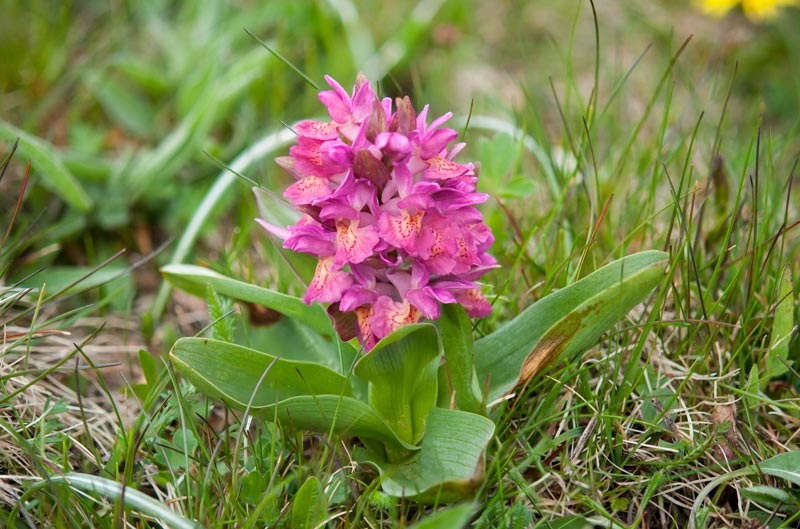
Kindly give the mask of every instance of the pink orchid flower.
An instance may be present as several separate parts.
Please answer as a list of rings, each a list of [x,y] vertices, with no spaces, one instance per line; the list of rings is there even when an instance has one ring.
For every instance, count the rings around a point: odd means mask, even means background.
[[[466,144],[456,143],[457,131],[442,126],[452,115],[448,113],[427,124],[428,105],[417,116],[408,97],[396,100],[394,112],[390,98],[379,100],[368,81],[360,74],[351,95],[331,77],[325,78],[332,89],[320,92],[319,99],[327,108],[331,121],[302,121],[294,128],[299,137],[287,156],[275,160],[297,180],[284,191],[284,197],[306,215],[294,226],[280,227],[258,220],[268,231],[282,239],[285,248],[314,255],[320,259],[303,301],[329,303],[328,310],[342,339],[357,338],[366,351],[400,326],[441,316],[441,304],[459,303],[471,317],[486,317],[492,309],[476,280],[498,264],[487,252],[494,239],[476,206],[489,198],[475,191],[477,180],[475,165],[454,161]]]

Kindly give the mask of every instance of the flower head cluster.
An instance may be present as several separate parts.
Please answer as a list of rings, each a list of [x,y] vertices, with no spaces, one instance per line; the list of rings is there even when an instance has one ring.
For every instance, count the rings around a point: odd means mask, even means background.
[[[451,145],[458,133],[441,125],[451,117],[449,113],[428,124],[426,105],[417,116],[408,97],[396,100],[394,107],[390,98],[378,99],[366,78],[359,74],[352,95],[330,77],[325,78],[333,90],[319,92],[319,98],[327,108],[331,121],[303,121],[296,125],[297,143],[290,148],[290,156],[275,160],[297,179],[283,194],[305,216],[288,230],[259,221],[267,230],[283,239],[285,248],[319,257],[315,272],[303,301],[331,303],[328,310],[342,339],[358,338],[366,350],[401,325],[440,317],[440,303],[460,303],[471,317],[487,316],[492,309],[475,281],[496,263],[487,251],[494,239],[476,206],[488,197],[474,191],[477,178],[474,166],[453,161],[466,144]]]

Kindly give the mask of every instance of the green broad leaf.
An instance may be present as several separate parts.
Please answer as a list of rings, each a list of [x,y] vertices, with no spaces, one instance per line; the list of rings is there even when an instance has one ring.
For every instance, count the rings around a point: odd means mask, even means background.
[[[327,518],[328,504],[322,485],[318,479],[312,476],[306,480],[297,492],[293,501],[290,527],[293,529],[312,529],[323,526],[323,521]]]
[[[512,138],[510,134],[503,132],[495,135],[491,139],[484,136],[479,138],[477,145],[480,159],[482,163],[482,177],[502,179],[510,173],[518,159],[520,155],[520,142]],[[494,182],[500,185],[501,182]]]
[[[800,451],[792,451],[779,454],[764,461],[757,466],[760,471],[765,474],[785,479],[796,485],[800,486]]]
[[[413,525],[408,529],[462,529],[469,523],[472,513],[475,508],[475,503],[465,503],[443,509],[427,517],[421,521]]]
[[[303,217],[303,214],[294,209],[294,207],[273,193],[265,189],[258,187],[253,187],[252,190],[256,199],[258,211],[262,219],[268,223],[283,228],[296,224],[299,219]]]
[[[410,497],[420,501],[442,503],[466,497],[474,493],[483,479],[483,456],[487,445],[494,433],[495,426],[492,421],[483,416],[466,412],[441,408],[433,408],[430,413],[428,427],[420,449],[413,459],[403,463],[394,464],[379,460],[373,455],[365,455],[365,462],[375,466],[381,474],[383,491],[390,495],[398,497]]]
[[[294,318],[331,340],[335,340],[335,334],[327,314],[318,304],[310,305],[304,304],[301,299],[268,289],[230,278],[206,268],[193,265],[179,264],[171,264],[161,268],[162,274],[172,285],[198,297],[205,298],[206,287],[210,287],[220,294],[239,300],[263,305],[289,317]]]
[[[582,279],[534,303],[506,325],[475,343],[475,361],[479,384],[489,380],[489,402],[493,401],[529,379],[554,360],[577,354],[595,343],[599,337],[646,297],[663,280],[669,256],[661,251],[646,251],[622,258],[603,267]]]
[[[273,418],[290,427],[322,433],[331,433],[340,436],[353,436],[365,440],[373,440],[382,443],[387,450],[397,454],[403,453],[406,458],[419,449],[419,447],[403,441],[386,423],[382,417],[365,402],[346,396],[324,395],[320,396],[301,396],[289,398],[274,405],[251,411],[269,419]]]
[[[259,350],[281,350],[281,357],[288,360],[298,360],[318,363],[343,374],[349,373],[359,353],[350,343],[345,343],[338,340],[332,341],[326,338],[295,319],[283,317],[275,322],[267,325],[253,327],[247,330],[247,343],[243,345]],[[357,379],[353,378],[350,383],[355,383]]]
[[[474,358],[471,321],[462,306],[455,304],[444,304],[442,308],[442,314],[437,323],[439,329],[445,356],[445,364],[439,369],[444,371],[445,377],[440,376],[439,380],[445,379],[449,384],[439,388],[439,398],[440,406],[446,398],[445,408],[452,399],[458,409],[474,413],[482,413],[484,408],[482,395],[474,365]]]
[[[403,440],[411,444],[417,444],[424,435],[429,413],[436,403],[437,391],[437,369],[441,353],[437,331],[433,325],[425,323],[403,326],[382,340],[355,365],[355,375],[369,382],[369,403]]]
[[[316,363],[287,360],[274,355],[225,342],[203,338],[182,338],[177,341],[170,352],[170,357],[177,370],[185,376],[201,390],[214,397],[221,397],[235,406],[259,408],[271,405],[290,397],[301,395],[350,395],[349,380],[344,376]]]
[[[794,325],[793,319],[794,303],[794,294],[790,266],[785,266],[778,281],[778,300],[775,308],[769,349],[765,358],[765,376],[761,379],[764,386],[771,379],[781,376],[788,371],[789,347]]]
[[[79,182],[64,164],[54,146],[49,144],[33,135],[19,129],[4,121],[0,120],[0,138],[12,142],[19,138],[19,151],[22,155],[30,160],[34,170],[40,173],[46,186],[54,191],[61,198],[71,206],[83,212],[87,212],[93,207],[93,201]]]
[[[202,345],[202,338],[183,338],[177,342],[169,355],[176,369],[201,391],[213,398],[222,399],[239,410],[249,409],[251,414],[278,421],[293,428],[378,441],[391,451],[408,455],[419,448],[414,445],[402,441],[377,412],[364,402],[348,396],[350,387],[341,385],[348,379],[318,364],[285,360],[250,349],[229,344],[217,343],[212,346]],[[279,401],[275,399],[295,394]]]
[[[139,349],[138,356],[139,364],[141,368],[147,385],[152,386],[156,384],[159,372],[156,362],[152,354],[148,351],[144,349]]]
[[[797,496],[791,494],[785,490],[774,487],[763,485],[757,485],[742,489],[742,495],[747,499],[757,502],[770,509],[780,509],[784,510],[789,509],[795,513],[800,506],[800,502]]]

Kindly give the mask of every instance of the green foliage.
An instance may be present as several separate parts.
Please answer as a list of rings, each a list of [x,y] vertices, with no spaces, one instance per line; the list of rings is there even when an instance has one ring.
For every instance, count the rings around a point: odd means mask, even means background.
[[[313,529],[317,527],[324,521],[327,516],[328,503],[322,486],[319,480],[315,477],[309,477],[296,493],[292,509],[291,521],[290,525],[292,529]]]
[[[524,383],[548,364],[559,358],[567,358],[584,350],[636,304],[641,302],[664,277],[668,256],[662,252],[652,251],[637,254],[618,260],[532,305],[500,329],[476,342],[475,347],[475,362],[479,381],[489,381],[489,401],[499,398],[516,385]]]
[[[55,149],[40,139],[19,129],[4,121],[0,121],[0,140],[12,141],[19,137],[19,148],[22,155],[28,157],[35,168],[42,175],[47,186],[56,192],[65,202],[78,209],[85,212],[92,208],[93,202],[80,183],[64,164]]]
[[[157,527],[165,510],[204,527],[291,527],[294,513],[310,514],[307,525],[334,527],[685,527],[691,518],[700,527],[794,527],[798,522],[796,467],[798,403],[797,144],[800,101],[800,9],[780,9],[777,19],[759,26],[735,11],[722,19],[705,18],[684,2],[524,2],[514,7],[462,2],[346,0],[312,2],[82,3],[58,5],[37,1],[4,3],[0,17],[0,143],[23,139],[0,185],[0,299],[0,527]],[[315,263],[276,248],[251,220],[270,211],[286,215],[266,191],[283,188],[290,179],[267,161],[294,138],[286,124],[315,115],[315,90],[241,29],[245,28],[318,84],[325,72],[343,81],[364,69],[388,96],[407,94],[436,114],[451,110],[468,146],[461,159],[481,162],[479,189],[491,196],[482,210],[497,239],[492,251],[503,267],[486,278],[495,314],[464,333],[462,315],[449,313],[436,325],[446,364],[438,369],[436,414],[492,439],[460,459],[451,450],[465,440],[427,425],[420,446],[405,445],[368,403],[368,385],[352,372],[359,350],[335,339],[324,311],[275,294],[301,292]],[[523,311],[539,311],[611,259],[650,248],[667,250],[669,269],[654,295],[608,331],[589,332],[579,354],[566,353],[486,413],[486,386],[464,352],[475,346],[481,372],[511,373],[505,383],[489,381],[497,399],[512,389],[532,344],[510,355],[518,371],[500,366],[495,332]],[[258,376],[224,386],[242,401],[229,407],[246,410],[256,387],[273,359],[321,364],[330,380],[346,380],[351,395],[294,396],[244,414],[204,398],[161,355],[179,338],[228,313],[228,299],[243,309],[216,322],[180,355],[244,358],[224,346],[235,341],[256,352]],[[417,499],[443,503],[448,493],[473,495],[474,504],[432,509],[384,493],[366,461],[377,462],[385,484],[396,489],[420,483],[416,474],[442,459],[441,483]],[[215,270],[178,268],[171,279],[209,304],[209,321],[196,322],[196,305],[158,289],[157,264],[191,262],[198,255]],[[247,303],[281,306],[287,314],[273,323],[249,322]],[[391,468],[382,445],[425,462]],[[551,337],[569,327],[553,310],[552,331],[531,329]],[[14,213],[28,159],[32,165],[20,212]],[[476,460],[486,467],[482,477],[471,482]],[[258,211],[245,191],[257,184]],[[303,370],[286,375],[300,389]],[[100,266],[125,246],[126,256]],[[128,494],[156,510],[127,503]],[[74,474],[74,486],[56,482]],[[609,292],[607,303],[624,305]]]
[[[109,497],[117,501],[123,502],[127,507],[152,517],[160,522],[167,524],[178,529],[195,529],[199,527],[196,523],[176,513],[167,506],[136,490],[129,487],[125,487],[121,484],[101,477],[76,473],[69,473],[64,476],[54,476],[36,485],[40,487],[45,486],[54,487],[60,485],[64,485],[73,489]]]
[[[303,395],[350,395],[349,384],[346,377],[315,363],[282,359],[278,350],[275,355],[257,351],[233,344],[204,338],[182,338],[173,346],[170,356],[176,368],[206,392],[216,397],[223,397],[238,407],[258,409],[266,407],[291,397]]]
[[[477,470],[482,454],[494,430],[494,424],[477,414],[434,408],[437,401],[443,401],[437,382],[443,342],[433,324],[405,325],[383,339],[354,365],[354,376],[368,383],[368,405],[348,397],[354,393],[346,378],[317,363],[294,361],[227,343],[205,339],[183,338],[174,345],[170,356],[176,368],[204,393],[251,412],[273,416],[296,427],[358,435],[364,440],[384,443],[364,457],[381,471],[383,490],[392,495],[417,497],[421,499],[450,498],[469,493],[481,479]],[[491,382],[489,397],[496,398],[518,383],[528,381],[547,363],[562,355],[567,356],[582,351],[650,292],[663,277],[667,256],[661,252],[644,252],[616,262],[534,305],[538,310],[529,309],[511,323],[476,343],[476,362],[473,368],[469,318],[450,308],[440,327],[448,336],[444,343],[447,362],[453,365],[459,389],[473,391],[475,379]],[[196,292],[200,284],[250,302],[261,300],[273,310],[322,327],[315,313],[297,299],[193,267],[172,264],[164,273],[172,282]],[[476,400],[462,399],[469,406],[475,406]],[[322,336],[333,334],[327,329]]]
[[[369,403],[384,419],[400,438],[412,445],[418,444],[425,434],[429,413],[436,403],[437,393],[437,370],[440,358],[439,337],[434,327],[428,323],[404,326],[380,341],[369,354],[362,357],[355,365],[354,374],[369,382]]]
[[[289,317],[294,318],[330,339],[334,337],[326,312],[318,305],[306,305],[298,298],[221,275],[205,268],[191,265],[182,265],[177,264],[164,267],[161,272],[173,285],[203,297],[206,288],[212,288],[218,293],[237,300],[260,304],[284,314]]]
[[[221,296],[210,286],[207,291],[207,299],[209,310],[209,318],[211,322],[211,329],[212,337],[216,340],[227,342],[233,342],[235,339],[235,326],[233,318],[231,318],[233,310],[233,303],[229,298]]]
[[[413,525],[410,529],[461,529],[469,523],[470,516],[475,507],[473,503],[466,503],[447,508],[441,510],[419,522]]]
[[[453,304],[443,305],[441,318],[437,322],[444,352],[445,362],[440,368],[440,379],[439,403],[440,407],[448,407],[452,398],[458,409],[478,414],[485,407],[485,403],[475,370],[472,331],[468,315],[461,306]]]
[[[762,379],[762,384],[773,378],[779,377],[790,370],[789,346],[794,328],[794,305],[795,297],[793,288],[790,268],[786,265],[779,276],[776,289],[778,297],[775,308],[770,336],[769,348],[765,356],[764,375]]]

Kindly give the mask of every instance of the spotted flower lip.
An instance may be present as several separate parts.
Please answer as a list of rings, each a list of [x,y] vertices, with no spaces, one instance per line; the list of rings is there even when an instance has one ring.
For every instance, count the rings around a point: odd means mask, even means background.
[[[319,99],[327,109],[331,121],[302,121],[294,127],[298,138],[288,155],[275,160],[297,180],[286,189],[283,197],[306,215],[291,227],[274,226],[257,219],[268,232],[282,239],[284,248],[317,256],[316,270],[302,301],[330,303],[328,311],[343,341],[356,336],[366,351],[400,326],[441,316],[441,303],[460,303],[471,317],[486,317],[492,310],[477,281],[489,270],[498,266],[488,250],[495,239],[475,206],[486,201],[488,196],[475,190],[478,178],[474,164],[454,161],[466,144],[454,143],[459,133],[443,126],[452,115],[448,113],[428,123],[428,105],[416,114],[408,97],[378,99],[367,79],[360,73],[351,94],[329,76],[324,77],[332,89],[319,92]]]

